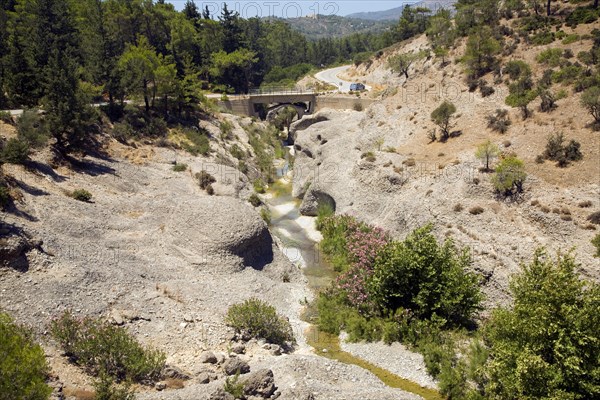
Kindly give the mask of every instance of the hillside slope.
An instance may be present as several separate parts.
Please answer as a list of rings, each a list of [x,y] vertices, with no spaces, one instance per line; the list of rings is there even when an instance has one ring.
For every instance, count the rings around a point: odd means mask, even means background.
[[[590,242],[599,228],[587,219],[591,214],[600,210],[600,135],[590,128],[591,115],[579,105],[580,93],[574,93],[556,102],[557,108],[548,114],[539,111],[539,98],[532,103],[533,116],[523,121],[520,111],[505,105],[508,88],[505,83],[493,84],[491,73],[483,77],[496,89],[493,95],[484,98],[479,92],[468,92],[463,64],[444,65],[434,58],[425,58],[411,66],[408,80],[390,71],[386,61],[395,54],[425,50],[430,45],[424,35],[393,47],[381,58],[351,69],[347,74],[347,79],[366,82],[378,88],[382,100],[363,112],[327,113],[326,120],[297,133],[296,147],[299,152],[294,190],[295,196],[312,198],[310,192],[325,193],[334,199],[338,212],[354,214],[363,220],[386,229],[399,238],[423,224],[432,223],[439,238],[449,237],[472,251],[473,267],[484,277],[487,308],[508,301],[508,278],[517,271],[520,263],[530,260],[535,249],[543,246],[554,252],[575,248],[583,276],[596,280],[600,278],[599,260],[593,257],[594,247]],[[524,193],[516,197],[504,198],[496,194],[490,180],[492,174],[481,171],[482,164],[474,155],[477,146],[488,139],[497,145],[504,154],[515,154],[524,161],[528,175]],[[544,152],[548,135],[563,131],[567,140],[574,139],[580,143],[583,159],[562,169],[549,160],[538,164],[535,158]],[[457,116],[453,130],[460,134],[444,142],[431,142],[428,133],[436,127],[429,115],[444,100],[449,100],[457,106]],[[568,46],[559,43],[543,46],[520,45],[509,59],[525,59],[533,68],[534,76],[542,75],[542,67],[536,65],[535,56],[550,47],[570,48],[575,52],[592,47],[591,39],[582,39]],[[487,118],[498,109],[507,109],[512,123],[504,135],[487,128]],[[573,31],[582,34],[590,31],[590,26],[581,26]],[[456,58],[464,49],[464,42],[453,51]],[[371,162],[364,155],[372,152],[376,160]]]

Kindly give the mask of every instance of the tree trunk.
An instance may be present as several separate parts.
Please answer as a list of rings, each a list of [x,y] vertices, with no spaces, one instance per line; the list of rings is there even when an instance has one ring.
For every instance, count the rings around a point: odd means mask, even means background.
[[[599,4],[599,0],[595,0],[594,3],[594,8],[598,8]]]
[[[143,82],[143,87],[145,106],[146,112],[149,113],[150,111],[150,105],[148,95],[148,91],[147,82],[145,79]]]
[[[409,77],[408,73],[408,69],[407,69],[403,71],[406,79],[407,81]]]
[[[547,16],[550,16],[551,14],[551,0],[547,0]]]

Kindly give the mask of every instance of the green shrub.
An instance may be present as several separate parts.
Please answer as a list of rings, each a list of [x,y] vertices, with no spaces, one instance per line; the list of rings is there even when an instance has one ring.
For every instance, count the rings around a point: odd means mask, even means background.
[[[25,110],[17,121],[17,132],[20,139],[28,143],[31,148],[40,148],[45,146],[50,136],[50,132],[49,132],[45,122],[37,110]]]
[[[242,160],[245,158],[245,154],[243,150],[236,144],[233,144],[230,148],[229,150],[232,156],[241,161]]]
[[[49,370],[43,350],[38,344],[34,343],[31,333],[24,328],[15,324],[8,314],[0,313],[0,398],[8,400],[13,399],[42,400],[48,399],[53,390],[45,384]]]
[[[537,33],[536,33],[529,38],[530,42],[534,45],[540,46],[542,45],[546,45],[551,43],[554,42],[555,38],[554,33],[549,31],[542,31]]]
[[[552,76],[552,80],[557,83],[571,84],[575,82],[582,72],[583,68],[575,65],[563,66],[559,71],[554,72]]]
[[[508,110],[502,109],[496,109],[495,113],[487,116],[488,123],[488,127],[495,131],[503,134],[506,133],[509,127],[512,123],[508,114]]]
[[[220,136],[221,140],[228,140],[232,139],[232,136],[233,126],[230,121],[225,120],[221,121],[219,126],[220,130]]]
[[[225,392],[231,394],[235,399],[239,399],[243,398],[244,392],[244,384],[241,382],[239,382],[239,371],[232,377],[226,377],[223,389]]]
[[[26,141],[14,138],[10,138],[4,145],[0,152],[0,161],[7,163],[14,164],[24,164],[29,158],[29,146]]]
[[[146,382],[158,379],[165,364],[165,354],[161,351],[145,348],[123,328],[115,326],[101,320],[88,317],[81,319],[76,319],[70,312],[66,312],[51,322],[50,331],[54,338],[73,362],[84,367],[94,376],[108,375],[118,381]]]
[[[1,121],[7,124],[11,124],[11,126],[14,122],[11,113],[7,111],[0,111],[0,121]]]
[[[600,257],[600,234],[598,234],[592,239],[591,243],[595,246],[596,250],[595,254],[593,255],[596,257]]]
[[[251,124],[245,128],[249,136],[249,142],[254,152],[254,160],[260,172],[262,180],[268,183],[273,182],[274,170],[273,163],[275,156],[283,154],[282,144],[279,138],[279,130],[273,125],[271,125],[265,129],[255,124]]]
[[[249,170],[248,166],[247,165],[244,161],[240,160],[239,159],[238,166],[238,170],[243,174],[247,174]]]
[[[570,27],[575,27],[579,24],[589,24],[594,22],[599,18],[600,11],[596,10],[592,8],[582,7],[577,7],[572,13],[567,16],[566,21],[566,25]]]
[[[442,318],[446,326],[454,326],[468,323],[479,309],[482,296],[479,290],[477,275],[467,271],[471,261],[467,249],[458,250],[450,239],[440,245],[433,234],[431,225],[414,230],[403,242],[392,242],[382,249],[375,260],[373,275],[368,284],[368,290],[377,305],[383,310],[407,309],[411,311],[416,318],[423,319]]]
[[[563,46],[564,45],[568,45],[576,42],[580,40],[580,36],[576,34],[569,34],[569,35],[565,37],[562,41]]]
[[[216,182],[216,180],[213,175],[212,175],[204,170],[201,171],[195,174],[195,177],[198,181],[200,188],[206,190],[209,185]]]
[[[193,155],[207,155],[210,151],[210,145],[209,140],[207,134],[204,130],[192,129],[185,129],[184,134],[186,138],[190,143],[184,143],[182,146],[184,149]]]
[[[597,397],[598,389],[595,373],[598,369],[598,355],[600,351],[600,342],[598,304],[600,293],[600,284],[582,280],[577,271],[578,266],[572,253],[559,255],[554,259],[542,250],[537,250],[532,262],[521,267],[522,271],[511,279],[510,286],[513,302],[512,306],[494,310],[490,319],[484,328],[484,342],[489,345],[489,358],[482,371],[489,381],[485,384],[486,398],[503,399],[548,399],[558,396],[565,399],[591,399]]]
[[[559,167],[565,167],[572,161],[579,161],[583,156],[580,150],[580,143],[572,139],[565,147],[563,144],[564,140],[564,136],[561,132],[550,135],[548,138],[545,151],[543,157],[550,160],[557,161]]]
[[[68,195],[71,197],[76,200],[78,200],[84,202],[89,202],[92,198],[92,194],[88,191],[84,189],[75,189]]]
[[[595,86],[585,90],[582,94],[581,99],[581,105],[588,110],[594,119],[596,124],[600,123],[600,86]]]
[[[495,174],[492,178],[492,182],[496,191],[504,195],[511,195],[517,193],[521,193],[523,190],[523,185],[527,175],[525,170],[523,161],[513,156],[509,156],[501,161],[496,168]]]
[[[257,207],[261,205],[262,205],[262,200],[254,193],[252,193],[249,198],[248,200],[253,207]]]
[[[266,190],[263,182],[261,179],[256,179],[255,181],[254,179],[253,185],[254,191],[261,194],[264,194]]]
[[[437,125],[441,128],[442,134],[442,140],[448,139],[449,135],[449,130],[452,126],[451,121],[452,118],[456,112],[456,108],[454,104],[445,100],[442,104],[431,113],[431,120]]]
[[[278,315],[275,308],[262,300],[255,298],[250,298],[242,303],[232,305],[228,310],[225,321],[227,325],[235,329],[236,332],[250,335],[251,337],[264,339],[271,343],[285,345],[289,342],[295,342],[291,326],[287,319]]]
[[[545,50],[540,53],[536,56],[536,61],[541,64],[547,65],[551,67],[557,67],[563,64],[564,60],[563,59],[563,51],[558,48],[552,48]]]
[[[101,374],[99,379],[94,382],[95,396],[94,400],[135,400],[135,394],[129,383],[127,383],[120,385],[115,384],[114,379],[106,374]]]
[[[323,224],[326,218],[333,216],[335,212],[331,204],[325,203],[324,204],[320,204],[317,209],[317,217],[315,223],[317,230],[319,230],[323,229]]]
[[[365,152],[361,154],[361,159],[363,159],[371,163],[376,161],[376,157],[374,153],[370,151],[369,152]]]
[[[181,163],[175,163],[177,164],[173,165],[172,170],[176,172],[181,172],[186,171],[188,167],[187,164]]]
[[[531,69],[529,65],[525,62],[521,60],[513,60],[506,63],[503,70],[504,73],[509,75],[511,80],[517,80],[523,77],[531,76]]]

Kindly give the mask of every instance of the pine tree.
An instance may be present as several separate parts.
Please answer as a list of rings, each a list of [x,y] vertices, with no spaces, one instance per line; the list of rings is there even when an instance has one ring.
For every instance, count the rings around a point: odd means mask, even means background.
[[[86,102],[80,90],[77,70],[79,63],[79,51],[78,46],[80,38],[75,28],[74,17],[67,0],[37,0],[35,11],[35,29],[37,45],[37,55],[38,63],[41,67],[44,108],[46,112],[50,130],[56,138],[59,149],[66,150],[74,146],[78,146],[84,137],[85,126],[89,117]]]

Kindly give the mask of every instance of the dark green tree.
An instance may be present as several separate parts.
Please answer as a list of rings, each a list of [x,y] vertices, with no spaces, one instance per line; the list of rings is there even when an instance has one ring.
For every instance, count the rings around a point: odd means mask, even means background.
[[[227,53],[231,53],[239,49],[243,45],[242,30],[239,15],[236,11],[230,11],[227,6],[227,3],[223,2],[222,16],[218,17],[224,33],[223,46],[223,50]]]
[[[36,0],[35,15],[35,27],[38,63],[41,67],[43,94],[43,103],[47,116],[48,127],[57,140],[58,148],[64,150],[79,146],[85,138],[85,132],[93,114],[87,104],[89,100],[84,98],[79,86],[79,79],[77,72],[80,60],[79,45],[80,38],[75,27],[75,18],[68,0]]]

